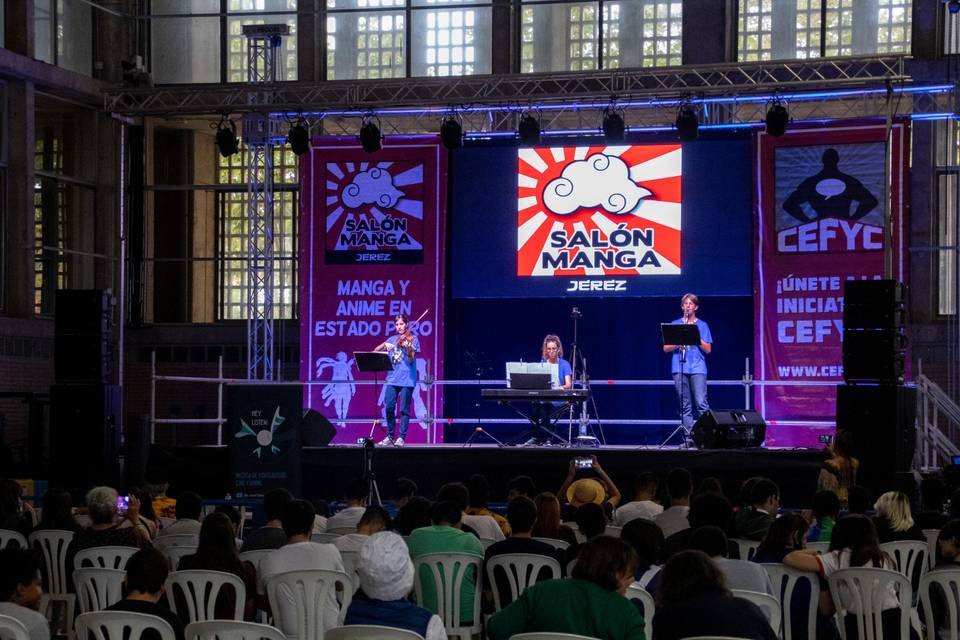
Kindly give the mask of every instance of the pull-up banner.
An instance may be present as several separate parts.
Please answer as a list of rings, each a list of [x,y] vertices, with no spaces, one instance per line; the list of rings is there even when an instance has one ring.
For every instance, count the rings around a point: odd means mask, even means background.
[[[755,156],[757,183],[755,206],[755,309],[757,378],[761,380],[817,383],[842,381],[843,287],[846,279],[875,279],[884,277],[884,232],[885,128],[882,124],[793,130],[780,138],[761,133],[756,136]],[[757,406],[767,420],[834,420],[836,388],[831,385],[770,386],[756,388]],[[896,122],[892,131],[890,176],[894,278],[903,281],[907,272],[904,236],[906,213],[905,173],[908,135],[906,123]]]
[[[399,138],[391,136],[380,151],[368,154],[353,139],[315,138],[311,152],[301,158],[300,280],[301,378],[307,385],[304,404],[326,416],[338,431],[332,443],[352,443],[369,435],[374,417],[383,413],[383,373],[379,374],[379,385],[355,383],[360,380],[375,380],[372,374],[358,372],[352,353],[371,350],[395,333],[393,318],[400,312],[409,316],[422,348],[416,363],[420,383],[413,391],[408,443],[442,440],[442,433],[431,433],[427,416],[437,416],[442,405],[439,386],[428,393],[422,380],[439,378],[442,370],[445,193],[447,154],[436,137]],[[378,428],[373,435],[378,441],[384,433]]]

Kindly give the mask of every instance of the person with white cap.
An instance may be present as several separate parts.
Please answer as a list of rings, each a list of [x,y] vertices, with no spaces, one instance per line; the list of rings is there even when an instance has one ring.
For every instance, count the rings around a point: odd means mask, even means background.
[[[359,588],[347,610],[344,625],[380,625],[409,630],[419,634],[427,640],[443,640],[448,638],[441,618],[424,608],[411,603],[407,598],[413,587],[414,579],[414,569],[406,543],[400,536],[392,532],[385,531],[369,535],[360,548],[358,562]]]

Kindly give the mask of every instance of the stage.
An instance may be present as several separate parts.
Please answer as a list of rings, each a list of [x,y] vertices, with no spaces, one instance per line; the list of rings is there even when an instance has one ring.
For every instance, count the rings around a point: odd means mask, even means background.
[[[625,498],[629,500],[630,480],[637,472],[650,471],[664,476],[673,467],[686,467],[693,473],[695,484],[707,476],[720,478],[728,497],[735,498],[740,483],[749,476],[767,476],[780,486],[784,508],[808,508],[822,462],[829,456],[825,450],[799,449],[685,450],[674,448],[607,446],[600,448],[532,447],[500,447],[483,444],[466,446],[446,444],[442,445],[375,448],[373,459],[373,468],[383,500],[392,498],[394,481],[400,477],[412,478],[418,485],[420,494],[432,498],[442,484],[452,481],[466,482],[471,474],[484,473],[491,484],[490,502],[505,502],[507,481],[517,475],[528,475],[533,478],[539,491],[557,491],[564,480],[570,459],[576,456],[596,455]],[[169,447],[154,445],[150,453],[151,464],[161,465],[168,470],[171,481],[171,494],[189,489],[210,497],[232,494],[229,454],[226,446],[187,447]],[[302,485],[300,494],[308,498],[341,499],[346,483],[362,474],[362,449],[358,446],[302,447]]]

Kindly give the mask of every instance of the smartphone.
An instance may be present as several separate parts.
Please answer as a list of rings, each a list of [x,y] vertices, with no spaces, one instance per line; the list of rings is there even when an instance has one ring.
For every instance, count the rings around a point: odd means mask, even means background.
[[[126,513],[128,509],[129,505],[129,496],[118,496],[117,503],[117,511],[120,513]]]
[[[574,463],[575,467],[579,469],[586,469],[592,467],[593,461],[591,457],[574,457]]]

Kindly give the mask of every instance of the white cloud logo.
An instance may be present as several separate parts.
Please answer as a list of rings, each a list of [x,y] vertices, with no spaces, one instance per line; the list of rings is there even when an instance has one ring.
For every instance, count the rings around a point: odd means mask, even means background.
[[[543,192],[543,202],[550,211],[559,215],[567,215],[585,207],[600,207],[612,214],[626,214],[633,210],[642,199],[653,195],[651,191],[632,182],[629,177],[628,165],[619,157],[596,153],[583,160],[575,161],[566,166],[560,176],[547,184]]]
[[[394,186],[390,173],[378,167],[374,167],[355,176],[350,184],[345,187],[341,195],[342,202],[349,207],[354,208],[366,204],[375,204],[384,208],[393,208],[404,194]]]
[[[828,199],[834,196],[842,194],[846,189],[845,183],[838,179],[833,178],[823,180],[817,183],[816,188],[816,192]]]

